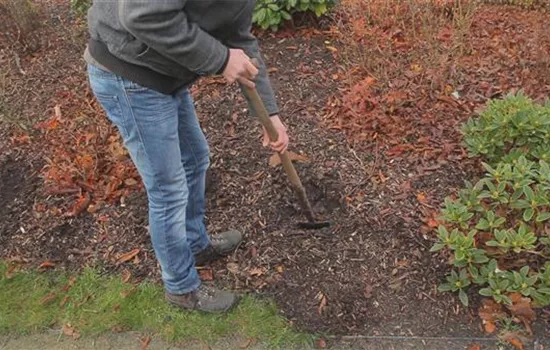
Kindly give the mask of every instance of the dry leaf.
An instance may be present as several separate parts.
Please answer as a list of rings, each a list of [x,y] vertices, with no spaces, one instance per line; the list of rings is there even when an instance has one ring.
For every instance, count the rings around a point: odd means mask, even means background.
[[[113,311],[115,312],[119,312],[120,310],[120,306],[119,304],[115,304],[114,306],[113,304]]]
[[[64,292],[68,292],[74,285],[76,281],[76,277],[72,277],[68,282],[62,289]]]
[[[91,198],[90,194],[87,192],[82,196],[80,196],[80,197],[73,207],[73,208],[69,214],[69,216],[76,216],[83,212],[87,209],[91,202]]]
[[[277,267],[275,268],[278,273],[283,273],[284,269],[285,268],[281,265],[277,265],[279,266],[275,266]]]
[[[140,338],[139,339],[141,347],[141,350],[146,350],[148,347],[151,341],[151,337],[147,336]]]
[[[496,326],[494,322],[490,321],[486,321],[484,324],[484,328],[486,332],[490,334],[491,333],[495,332],[496,328]]]
[[[310,161],[309,160],[309,158],[305,155],[298,154],[294,152],[290,151],[289,150],[288,155],[291,161],[304,162]],[[269,163],[269,165],[273,167],[281,164],[281,160],[278,153],[274,153],[270,158]]]
[[[128,282],[132,276],[130,271],[128,269],[124,269],[122,273],[122,282],[124,283],[128,283]]]
[[[129,187],[134,186],[138,184],[138,181],[133,178],[129,178],[124,180],[124,184]]]
[[[468,349],[469,350],[481,350],[480,345],[478,344],[473,344],[469,346]]]
[[[327,300],[326,296],[322,293],[320,293],[321,297],[320,298],[320,303],[318,309],[318,314],[321,315],[322,315],[323,311],[325,308],[327,304]]]
[[[507,307],[513,315],[524,319],[528,321],[533,321],[536,319],[536,315],[535,311],[531,307],[531,299],[529,298],[523,297],[519,296],[521,297],[512,299],[513,300],[513,304]]]
[[[54,263],[50,261],[46,261],[44,262],[39,265],[39,269],[42,269],[51,268],[55,266],[55,263]]]
[[[68,336],[72,337],[74,339],[78,339],[80,338],[80,334],[70,325],[72,324],[68,324],[64,325],[62,330],[65,335]]]
[[[530,323],[536,319],[536,315],[535,311],[531,308],[531,299],[524,297],[519,293],[515,293],[510,296],[513,304],[507,307],[513,315],[523,322],[529,334],[533,334]]]
[[[421,202],[425,202],[426,200],[426,196],[422,193],[418,193],[417,196],[418,201]]]
[[[16,271],[17,267],[17,265],[10,265],[10,266],[6,272],[4,273],[4,277],[9,280],[9,279],[13,278],[14,275]]]
[[[214,278],[212,269],[200,269],[199,272],[200,279],[203,281],[212,281]]]
[[[127,253],[120,255],[118,259],[117,260],[117,264],[123,263],[129,261],[135,257],[140,251],[141,250],[137,248]]]
[[[118,333],[123,332],[123,328],[119,326],[115,326],[112,328],[112,332],[114,333]]]
[[[513,336],[505,336],[507,337],[503,337],[503,340],[509,343],[519,350],[524,350],[524,347],[522,342],[517,338]]]
[[[256,277],[262,276],[265,272],[265,270],[264,269],[260,267],[256,267],[249,270],[249,275],[252,276],[258,276]]]
[[[319,338],[317,341],[317,347],[323,349],[327,347],[327,343],[326,342],[323,338]]]
[[[482,305],[479,310],[478,314],[482,320],[489,321],[493,321],[499,320],[507,316],[502,310],[502,305],[497,303],[491,299],[482,299]]]
[[[41,304],[44,305],[52,301],[57,298],[57,295],[52,293],[48,295],[41,300]]]
[[[427,223],[427,225],[431,228],[437,228],[439,226],[439,222],[435,219],[434,218],[430,218]]]

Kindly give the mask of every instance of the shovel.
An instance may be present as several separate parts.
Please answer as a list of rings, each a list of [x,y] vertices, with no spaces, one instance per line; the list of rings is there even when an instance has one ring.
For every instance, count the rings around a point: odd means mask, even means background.
[[[305,188],[304,188],[286,149],[285,151],[279,154],[284,169],[294,190],[296,193],[301,206],[308,221],[299,223],[298,227],[302,229],[318,229],[330,226],[329,222],[316,221],[316,218],[306,194]],[[257,113],[262,124],[265,128],[271,141],[274,142],[278,140],[278,133],[271,121],[267,111],[256,89],[248,87],[243,85],[242,87],[246,96],[248,97],[254,110]]]

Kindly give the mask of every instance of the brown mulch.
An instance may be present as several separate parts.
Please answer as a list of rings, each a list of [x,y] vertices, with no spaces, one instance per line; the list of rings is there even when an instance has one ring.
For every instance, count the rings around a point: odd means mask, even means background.
[[[203,278],[224,287],[273,297],[283,314],[303,330],[347,334],[450,336],[483,334],[472,310],[464,309],[453,295],[437,293],[436,288],[448,269],[444,258],[429,252],[434,237],[429,227],[440,202],[480,170],[463,155],[456,126],[484,101],[514,87],[525,87],[537,96],[549,96],[548,76],[540,74],[544,66],[528,55],[531,15],[509,9],[482,11],[473,30],[478,53],[487,58],[506,49],[523,55],[502,55],[498,62],[465,60],[460,71],[463,106],[451,101],[423,100],[421,104],[406,103],[395,112],[396,122],[406,115],[408,143],[395,144],[383,140],[357,143],[346,128],[330,128],[341,109],[344,71],[337,56],[324,42],[333,34],[309,30],[262,35],[262,46],[292,140],[292,150],[308,158],[296,164],[316,212],[333,222],[330,228],[314,231],[301,231],[294,226],[302,219],[297,202],[281,169],[268,164],[271,153],[261,147],[258,123],[247,115],[246,105],[240,91],[212,78],[193,88],[201,121],[211,147],[212,165],[209,175],[207,225],[213,234],[228,228],[241,229],[247,237],[241,248],[229,258],[204,269]],[[82,54],[83,35],[76,19],[68,15],[66,1],[52,1],[41,15],[40,43],[30,47],[2,47],[0,65],[9,69],[2,99],[22,121],[42,121],[46,128],[34,129],[35,123],[25,123],[26,132],[11,124],[0,127],[0,132],[9,135],[0,141],[0,258],[36,266],[48,259],[59,268],[76,269],[86,265],[99,265],[110,271],[130,270],[134,279],[160,278],[147,232],[147,203],[145,193],[133,181],[135,174],[116,146],[103,150],[106,144],[116,145],[116,135],[92,98],[87,85]],[[86,171],[69,176],[81,180],[79,190],[62,194],[51,192],[51,165],[65,165],[77,160],[82,149],[102,171],[103,177],[86,176]],[[504,47],[483,38],[499,36],[514,44]],[[140,251],[127,262],[124,255],[136,249]],[[62,158],[57,154],[60,143],[67,152]],[[55,105],[63,117],[55,119]],[[77,209],[88,196],[89,203]],[[82,141],[79,132],[89,135]],[[85,171],[89,163],[80,161]],[[431,116],[427,122],[418,116]],[[0,44],[8,43],[6,35]],[[125,167],[115,168],[122,161]]]

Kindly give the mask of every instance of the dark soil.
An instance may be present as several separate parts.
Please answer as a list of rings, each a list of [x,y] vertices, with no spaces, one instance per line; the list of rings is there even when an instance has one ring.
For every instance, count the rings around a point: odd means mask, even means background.
[[[310,160],[295,163],[314,208],[321,217],[331,221],[331,227],[313,231],[298,230],[295,225],[303,219],[297,201],[281,168],[268,166],[270,152],[261,147],[259,123],[248,116],[241,91],[210,78],[193,88],[201,121],[212,151],[212,165],[209,175],[207,221],[212,235],[232,227],[242,230],[247,238],[241,248],[232,256],[203,269],[212,269],[214,282],[223,287],[273,297],[284,314],[301,329],[342,334],[423,336],[484,336],[474,312],[478,301],[472,294],[473,308],[465,309],[454,295],[437,293],[436,287],[449,269],[444,258],[429,252],[434,236],[425,226],[426,220],[437,211],[439,203],[480,170],[456,154],[448,159],[408,157],[388,157],[380,147],[350,145],[342,132],[324,127],[322,123],[328,99],[339,95],[339,83],[333,77],[341,72],[338,61],[326,47],[322,32],[301,31],[294,35],[263,35],[261,44],[271,71],[284,119],[289,126],[292,151],[306,155]],[[147,231],[147,201],[144,191],[137,191],[114,203],[103,203],[93,212],[70,217],[51,208],[66,206],[74,197],[48,196],[41,184],[40,171],[42,165],[39,133],[31,131],[30,145],[5,138],[0,156],[0,258],[37,266],[45,260],[53,261],[58,268],[76,269],[90,264],[102,266],[109,271],[129,270],[136,279],[151,278],[159,281],[159,272]],[[59,91],[68,91],[78,96],[88,95],[82,53],[84,38],[58,28],[80,28],[74,18],[68,15],[65,1],[50,2],[41,19],[40,37],[46,38],[38,47],[7,50],[2,63],[10,69],[8,77],[19,92],[4,92],[4,102],[27,120],[44,120],[52,115],[51,109],[65,97]],[[106,123],[98,107],[83,98],[70,103],[76,108],[96,110],[97,123]],[[141,250],[133,260],[120,265],[119,256],[136,248]],[[26,75],[22,76],[12,53],[17,53]],[[3,131],[12,130],[12,125],[2,125]],[[419,193],[427,199],[419,201]]]

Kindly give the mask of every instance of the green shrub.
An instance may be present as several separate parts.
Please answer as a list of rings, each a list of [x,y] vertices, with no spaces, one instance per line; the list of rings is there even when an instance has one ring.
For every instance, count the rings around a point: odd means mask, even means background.
[[[467,121],[462,129],[470,155],[484,157],[485,176],[474,185],[468,182],[455,199],[447,197],[441,212],[441,224],[438,229],[438,240],[430,250],[435,251],[444,250],[449,256],[449,263],[455,269],[447,277],[447,281],[438,287],[440,291],[458,292],[462,303],[468,304],[466,289],[473,285],[478,286],[480,295],[492,297],[498,303],[511,303],[510,293],[518,293],[533,300],[537,306],[550,306],[550,104],[539,105],[520,92],[516,94],[510,94],[503,99],[490,101],[480,115]]]
[[[492,165],[502,161],[513,162],[521,155],[525,155],[530,160],[539,160],[550,161],[550,104],[542,105],[537,104],[521,93],[511,94],[504,99],[491,101],[485,110],[476,118],[471,118],[462,128],[468,150],[473,155],[485,157]]]
[[[291,20],[293,14],[299,12],[312,12],[319,17],[325,14],[336,4],[336,0],[257,0],[253,16],[253,23],[265,30],[270,29],[276,30],[284,20]],[[82,16],[86,14],[92,3],[92,0],[70,0],[71,7],[78,15]]]
[[[486,176],[474,185],[468,183],[456,199],[446,198],[441,219],[443,223],[438,230],[438,241],[432,248],[432,252],[444,249],[450,254],[450,264],[459,271],[452,271],[446,282],[439,287],[440,291],[458,291],[462,302],[467,305],[468,299],[464,290],[472,284],[483,288],[478,291],[481,295],[493,297],[497,303],[510,303],[509,293],[517,292],[533,299],[541,306],[550,305],[550,241],[547,228],[550,221],[550,165],[543,161],[533,162],[521,155],[514,164],[501,162],[496,168],[484,163],[487,172]],[[541,269],[537,269],[537,265],[546,265]],[[525,262],[520,266],[516,263],[520,261]]]
[[[336,0],[258,0],[254,12],[253,19],[253,23],[265,30],[270,28],[276,30],[284,20],[290,20],[295,12],[304,12],[309,11],[315,13],[318,17],[326,13],[329,9],[335,5]]]

